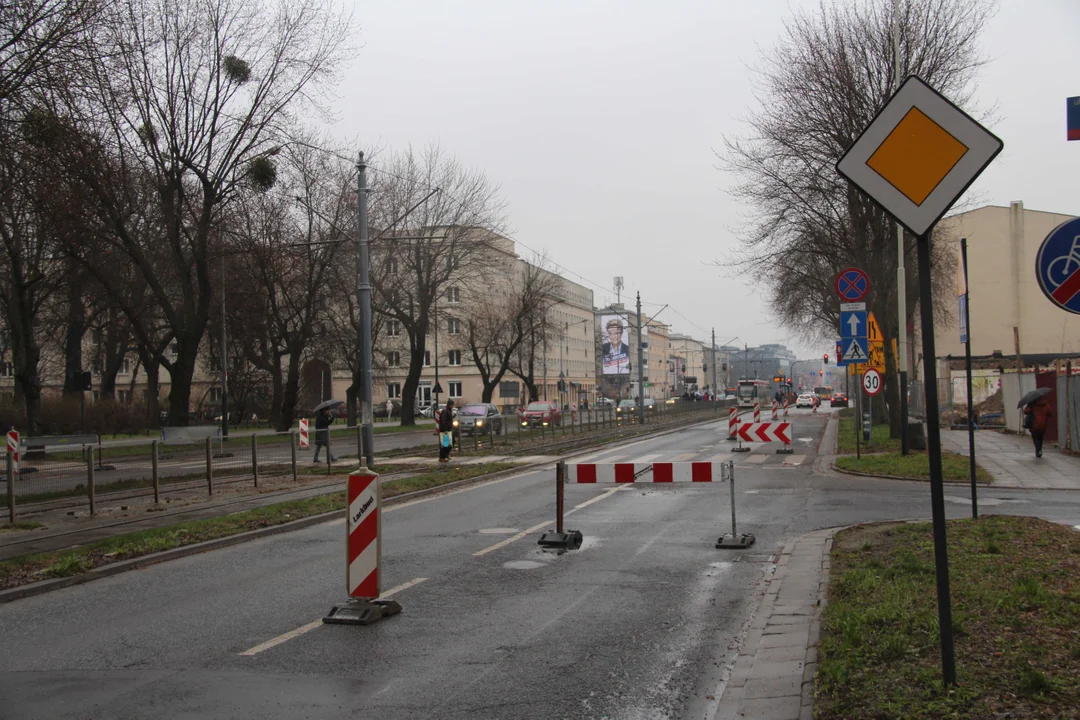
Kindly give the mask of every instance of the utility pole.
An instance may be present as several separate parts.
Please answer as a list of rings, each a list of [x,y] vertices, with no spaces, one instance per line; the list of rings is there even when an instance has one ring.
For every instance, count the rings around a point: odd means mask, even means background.
[[[436,295],[433,304],[433,320],[435,328],[434,339],[434,360],[435,384],[433,390],[434,400],[433,417],[435,417],[435,412],[439,410],[439,397],[441,388],[439,382],[439,348],[438,344],[439,332],[437,305],[438,299]]]
[[[900,388],[901,439],[902,455],[909,455],[907,380],[907,328],[904,230],[900,224],[894,221],[896,227],[898,260],[897,277],[897,297],[898,319],[897,342],[897,366]],[[893,23],[892,34],[894,57],[894,89],[899,88],[901,79],[900,34],[898,0],[893,0]]]
[[[373,377],[372,372],[372,316],[370,272],[370,251],[368,230],[366,172],[367,165],[362,150],[358,156],[357,166],[358,236],[357,270],[358,274],[357,296],[360,326],[359,348],[360,354],[360,398],[361,406],[360,421],[362,426],[363,452],[368,467],[374,466],[374,438],[372,398]]]
[[[717,387],[716,356],[715,329],[712,327],[711,346],[712,386],[712,394],[715,401],[718,394]]]
[[[543,360],[543,383],[544,387],[543,394],[543,398],[546,402],[548,398],[547,379],[547,360],[548,356],[547,349],[546,317],[542,319],[542,326]]]
[[[227,361],[226,301],[225,254],[223,251],[221,258],[222,317],[221,357],[220,357],[222,377],[222,438],[228,438],[229,432],[229,425],[228,421],[229,413],[227,380],[228,382]]]
[[[644,330],[642,322],[640,291],[637,291],[637,316],[638,338],[637,358],[638,362],[638,395],[637,406],[640,424],[645,424],[644,397],[643,338]]]

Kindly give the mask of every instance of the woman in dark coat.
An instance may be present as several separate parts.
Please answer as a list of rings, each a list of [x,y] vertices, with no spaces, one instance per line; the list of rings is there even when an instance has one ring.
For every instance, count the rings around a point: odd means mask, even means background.
[[[1045,396],[1039,398],[1025,407],[1023,412],[1028,415],[1032,415],[1032,422],[1030,430],[1036,453],[1036,457],[1042,457],[1043,438],[1048,424],[1054,414],[1052,409],[1047,401]]]
[[[448,400],[446,406],[439,415],[438,425],[439,439],[439,462],[448,462],[450,453],[453,447],[453,414],[454,400]]]

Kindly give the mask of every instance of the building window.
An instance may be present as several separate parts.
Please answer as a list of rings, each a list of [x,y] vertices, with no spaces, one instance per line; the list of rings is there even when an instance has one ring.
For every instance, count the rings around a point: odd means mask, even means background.
[[[401,332],[401,322],[394,320],[388,321],[388,335],[392,337],[396,337],[400,336]]]
[[[453,366],[461,366],[461,350],[448,350],[448,365]]]
[[[211,403],[220,403],[222,396],[221,388],[216,386],[210,388],[209,399]],[[121,395],[125,391],[120,391]]]
[[[388,367],[399,367],[401,358],[400,357],[400,352],[394,351],[387,353],[387,363]]]
[[[9,378],[14,376],[14,367],[12,362],[8,361],[3,361],[5,362],[0,362],[0,377]]]
[[[460,303],[460,288],[456,286],[448,287],[446,294],[447,302],[451,304],[455,304]]]
[[[119,375],[127,375],[131,374],[130,361],[125,357],[121,362],[118,372]]]
[[[447,326],[448,334],[453,335],[460,334],[461,330],[461,323],[459,319],[455,318],[449,318],[447,321]]]
[[[447,385],[448,387],[448,394],[450,398],[462,398],[462,381],[448,381]]]
[[[399,264],[397,258],[390,258],[388,264],[389,274],[397,274],[399,271]]]
[[[387,387],[387,397],[390,399],[400,399],[401,395],[401,387],[400,383],[388,383],[386,387]]]
[[[431,367],[431,351],[426,349],[424,357],[424,367]]]
[[[446,262],[446,266],[448,270],[455,270],[459,268],[459,262],[456,256],[452,253],[447,255]]]
[[[214,372],[221,372],[221,364],[219,358],[215,355],[210,355],[208,361],[210,370]]]

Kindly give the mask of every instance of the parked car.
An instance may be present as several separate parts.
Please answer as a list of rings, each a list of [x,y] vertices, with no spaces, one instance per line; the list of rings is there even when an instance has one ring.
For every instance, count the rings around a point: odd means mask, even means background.
[[[491,404],[477,404],[465,404],[457,413],[460,431],[466,434],[478,433],[482,435],[491,432],[498,436],[504,433],[504,417],[497,407]]]
[[[595,401],[594,406],[597,409],[603,410],[607,410],[615,407],[616,405],[615,401],[610,398],[605,398],[601,397]]]
[[[817,400],[816,396],[811,393],[800,393],[796,402],[796,408],[811,408],[815,407]]]
[[[562,414],[556,402],[550,401],[536,401],[528,404],[524,410],[518,413],[522,427],[553,426],[561,424]]]
[[[849,407],[849,400],[847,396],[842,393],[838,392],[833,394],[830,400],[830,407]]]

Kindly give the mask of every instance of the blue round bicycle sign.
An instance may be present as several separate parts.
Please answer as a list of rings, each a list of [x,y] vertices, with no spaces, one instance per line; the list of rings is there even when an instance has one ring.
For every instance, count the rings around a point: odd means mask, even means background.
[[[1036,260],[1036,273],[1038,281],[1043,292],[1052,303],[1069,312],[1080,314],[1080,218],[1064,222],[1048,234],[1038,252]]]

